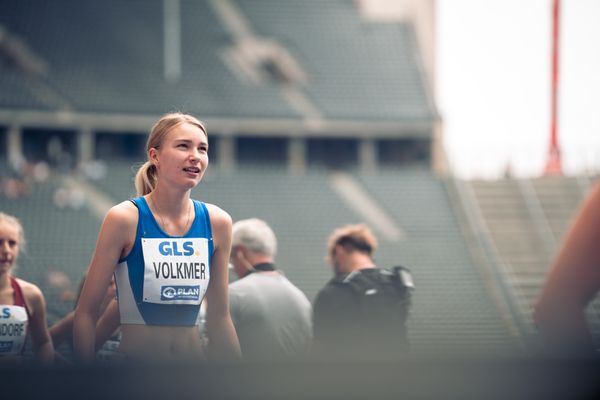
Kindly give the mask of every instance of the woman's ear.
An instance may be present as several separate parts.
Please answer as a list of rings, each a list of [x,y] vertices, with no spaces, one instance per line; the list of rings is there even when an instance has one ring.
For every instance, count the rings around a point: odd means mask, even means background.
[[[156,166],[158,166],[159,162],[158,161],[158,152],[156,148],[150,148],[148,152],[148,157],[151,163],[155,165]]]

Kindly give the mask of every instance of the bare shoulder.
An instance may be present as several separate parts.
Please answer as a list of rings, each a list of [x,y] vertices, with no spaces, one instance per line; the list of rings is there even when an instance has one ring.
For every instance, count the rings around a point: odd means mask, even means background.
[[[107,216],[111,215],[110,216],[118,218],[131,219],[137,219],[138,210],[136,206],[131,201],[127,200],[115,205],[115,206],[111,207],[107,213]]]
[[[136,206],[130,201],[124,201],[109,209],[105,217],[105,223],[110,223],[111,225],[115,225],[120,228],[129,228],[136,225],[138,220],[138,210]]]
[[[23,293],[26,302],[30,306],[35,310],[36,309],[44,304],[44,297],[42,292],[38,286],[32,283],[19,278],[16,278],[19,285]]]
[[[212,227],[215,228],[225,228],[232,225],[232,219],[230,215],[226,211],[219,207],[213,204],[205,203],[208,211]]]
[[[206,204],[209,214],[210,221],[212,229],[212,234],[216,248],[220,248],[222,246],[229,248],[231,242],[232,222],[231,216],[225,211],[216,205],[210,204]]]

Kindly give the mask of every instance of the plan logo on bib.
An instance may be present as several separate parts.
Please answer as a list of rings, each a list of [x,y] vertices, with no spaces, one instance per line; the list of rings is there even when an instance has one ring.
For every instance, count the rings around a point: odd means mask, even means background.
[[[199,284],[194,286],[163,286],[161,289],[161,300],[200,300],[200,288]]]

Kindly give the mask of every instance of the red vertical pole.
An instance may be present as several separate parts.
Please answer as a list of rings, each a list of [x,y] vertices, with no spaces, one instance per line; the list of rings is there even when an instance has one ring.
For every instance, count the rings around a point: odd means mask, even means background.
[[[559,143],[558,142],[557,120],[558,108],[558,81],[559,47],[559,30],[560,8],[560,0],[553,0],[552,15],[552,36],[551,75],[551,112],[550,135],[550,144],[548,157],[545,169],[545,175],[562,175],[562,170]]]

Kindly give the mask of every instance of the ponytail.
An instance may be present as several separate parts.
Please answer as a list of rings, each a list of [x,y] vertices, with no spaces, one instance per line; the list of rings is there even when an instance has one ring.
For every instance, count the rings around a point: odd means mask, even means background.
[[[149,161],[146,161],[138,170],[134,180],[137,196],[143,196],[153,191],[156,185],[157,180],[156,171],[156,166]]]

